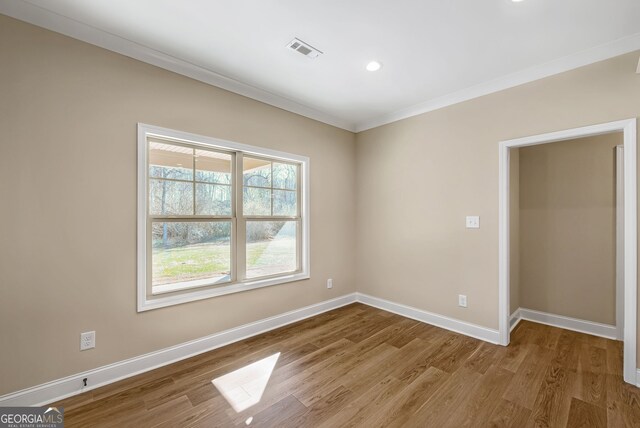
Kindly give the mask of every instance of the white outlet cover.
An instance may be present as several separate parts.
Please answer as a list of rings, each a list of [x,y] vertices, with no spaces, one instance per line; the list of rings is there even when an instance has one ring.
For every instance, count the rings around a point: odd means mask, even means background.
[[[328,279],[327,282],[327,288],[330,289],[334,286],[333,285],[332,279]]]
[[[480,217],[478,216],[466,216],[466,228],[480,229]]]
[[[95,348],[95,331],[89,331],[91,332],[87,332],[81,333],[80,340],[80,349],[81,351],[89,349]]]
[[[460,307],[467,307],[467,296],[465,295],[459,295],[459,303],[458,303]]]

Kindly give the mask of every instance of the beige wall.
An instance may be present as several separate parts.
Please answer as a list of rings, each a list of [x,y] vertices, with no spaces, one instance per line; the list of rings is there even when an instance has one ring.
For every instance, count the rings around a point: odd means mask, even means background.
[[[357,283],[358,291],[491,328],[498,328],[498,141],[640,116],[640,76],[635,73],[639,51],[558,75],[366,131],[357,135],[357,257]],[[465,215],[481,215],[480,230],[465,230]],[[458,293],[468,294],[468,308],[457,307]]]
[[[509,199],[509,237],[510,241],[509,246],[509,266],[510,308],[510,314],[513,314],[520,306],[520,207],[520,166],[520,148],[513,148],[509,150]]]
[[[355,147],[353,134],[210,86],[128,58],[0,15],[0,202],[0,228],[3,244],[0,248],[0,395],[193,339],[355,291],[354,271],[355,233]],[[311,279],[136,314],[136,127],[137,121],[308,156],[311,160]],[[79,353],[79,332],[97,330],[97,349]],[[334,289],[325,289],[326,278],[334,279]]]
[[[615,146],[623,144],[622,132],[592,137],[520,148],[520,278],[520,303],[522,307],[606,324],[615,325],[615,276],[615,229],[616,225],[615,192]]]
[[[498,141],[640,115],[640,76],[634,74],[638,52],[360,133],[355,138],[352,134],[50,32],[0,16],[0,201],[0,228],[4,244],[0,249],[0,339],[0,394],[6,393],[203,336],[357,290],[491,328],[497,328],[497,273]],[[137,314],[135,310],[136,122],[146,123],[311,156],[311,280],[261,289]],[[79,353],[79,332],[92,329],[97,331],[97,349]],[[481,215],[481,230],[464,229],[464,215]],[[457,308],[457,293],[469,296],[468,309]],[[324,285],[328,276],[334,278],[334,288],[328,291]]]

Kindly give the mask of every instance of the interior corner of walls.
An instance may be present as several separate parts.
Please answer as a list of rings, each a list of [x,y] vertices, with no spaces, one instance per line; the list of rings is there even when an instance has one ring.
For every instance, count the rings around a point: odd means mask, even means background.
[[[520,308],[519,307],[510,315],[509,324],[509,330],[512,332],[522,319],[521,316]]]
[[[519,314],[518,319],[520,319],[547,325],[554,327],[591,335],[602,337],[613,340],[617,340],[617,330],[615,325],[609,325],[560,315],[524,308],[519,308]]]
[[[482,326],[420,309],[358,292],[356,298],[358,302],[371,306],[406,317],[474,338],[495,344],[499,344],[500,340],[498,330],[492,329]]]

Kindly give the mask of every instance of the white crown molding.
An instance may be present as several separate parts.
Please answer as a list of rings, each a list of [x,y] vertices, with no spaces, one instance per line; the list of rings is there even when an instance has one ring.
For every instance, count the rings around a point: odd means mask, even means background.
[[[579,52],[505,76],[432,99],[391,113],[382,115],[371,120],[367,120],[357,123],[355,132],[360,132],[397,121],[415,116],[500,91],[538,80],[634,51],[640,50],[640,32],[626,37]],[[640,62],[637,70],[640,72]]]
[[[441,315],[408,306],[358,292],[356,296],[358,302],[409,318],[465,335],[495,344],[499,344],[499,331],[474,324]]]
[[[0,13],[68,36],[174,72],[291,112],[352,132],[359,132],[432,111],[557,74],[640,49],[640,33],[623,38],[543,64],[467,88],[371,119],[354,123],[253,86],[238,81],[197,65],[166,54],[53,12],[22,0],[0,0]]]
[[[0,13],[14,18],[124,55],[232,92],[333,126],[353,132],[355,128],[354,124],[350,122],[256,87],[241,82],[208,69],[134,42],[21,0],[0,0]]]
[[[346,295],[234,328],[191,341],[105,366],[5,395],[0,396],[0,407],[13,406],[37,406],[51,403],[75,395],[163,366],[272,330],[352,303],[356,302],[356,293]],[[89,387],[82,388],[82,381],[85,377],[89,379]]]

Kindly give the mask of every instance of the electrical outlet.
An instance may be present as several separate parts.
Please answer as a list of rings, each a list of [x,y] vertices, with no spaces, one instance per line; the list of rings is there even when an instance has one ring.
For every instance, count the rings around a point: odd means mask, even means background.
[[[327,282],[327,288],[330,289],[334,286],[333,285],[332,279],[328,279]]]
[[[95,335],[96,337],[95,331],[89,331],[91,332],[87,332],[81,333],[80,338],[80,350],[82,351],[87,350],[93,348],[95,348]]]
[[[480,228],[480,217],[478,216],[466,216],[466,228]]]
[[[459,300],[458,305],[461,307],[467,307],[467,296],[465,295],[460,295],[459,294],[458,299]]]

